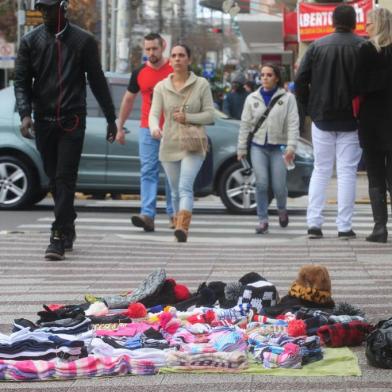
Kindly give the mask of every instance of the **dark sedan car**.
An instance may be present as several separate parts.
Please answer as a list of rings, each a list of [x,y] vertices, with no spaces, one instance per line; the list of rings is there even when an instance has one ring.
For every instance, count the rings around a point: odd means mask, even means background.
[[[140,105],[140,100],[137,100],[131,116],[126,123],[126,145],[108,144],[105,139],[106,121],[101,110],[89,91],[87,99],[88,113],[84,146],[78,176],[77,191],[88,193],[124,193],[139,194],[139,177],[140,169],[138,153],[138,136]],[[22,137],[19,130],[20,120],[15,108],[15,99],[12,87],[0,91],[0,209],[12,209],[30,206],[44,198],[48,188],[48,181],[43,171],[41,160],[35,146],[35,142]],[[229,119],[223,113],[216,111],[215,124],[207,127],[207,131],[212,143],[213,174],[211,180],[201,188],[195,189],[197,195],[217,194],[231,212],[255,212],[255,197],[254,176],[246,172],[236,158],[236,149],[239,125],[238,121]],[[297,197],[307,194],[309,181],[313,166],[313,148],[305,139],[300,139],[295,162],[296,168],[288,173],[289,197]],[[107,77],[116,107],[118,109],[128,82],[129,75],[108,74]],[[165,188],[161,180],[160,192]]]

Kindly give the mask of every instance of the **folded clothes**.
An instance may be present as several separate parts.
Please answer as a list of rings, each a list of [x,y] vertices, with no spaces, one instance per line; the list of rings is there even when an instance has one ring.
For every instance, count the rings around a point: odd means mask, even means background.
[[[59,307],[57,306],[53,307],[50,305],[43,305],[45,310],[37,313],[40,318],[37,323],[38,324],[45,322],[47,322],[64,319],[68,318],[75,319],[79,317],[84,317],[85,315],[84,311],[89,308],[89,304],[82,304],[80,305],[68,305]]]
[[[118,325],[115,329],[96,329],[96,336],[128,336],[132,337],[139,333],[142,333],[151,328],[157,329],[159,328],[158,324],[151,324],[144,322],[136,322],[128,324],[122,324]]]
[[[301,351],[299,346],[293,343],[289,342],[282,347],[282,352],[278,353],[274,353],[272,350],[263,352],[263,366],[266,368],[278,368],[276,367],[284,368],[301,368],[302,358]]]
[[[24,361],[0,360],[0,380],[7,380],[20,381],[43,380],[74,379],[81,377],[87,377],[110,376],[131,374],[138,375],[152,375],[157,373],[157,368],[153,361],[146,359],[135,359],[127,355],[122,355],[117,357],[103,356],[91,356],[73,361],[66,362],[57,358],[52,360],[46,361],[22,360]]]
[[[317,334],[326,345],[332,347],[354,346],[361,345],[365,339],[367,335],[371,332],[372,328],[370,324],[364,322],[358,321],[352,321],[348,323],[339,323],[327,325],[322,326],[318,329]]]
[[[331,314],[327,312],[319,309],[302,307],[300,309],[295,312],[296,319],[301,319],[306,320],[304,319],[312,318],[317,316],[321,316],[327,318],[327,320],[330,315]]]
[[[329,322],[332,323],[348,323],[352,321],[360,321],[365,322],[365,320],[364,318],[360,316],[342,315],[330,315],[328,319]]]
[[[89,320],[90,319],[92,324],[100,324],[121,323],[132,323],[132,319],[127,316],[120,313],[116,314],[115,314],[104,316],[89,316]]]
[[[76,335],[87,331],[91,329],[91,319],[83,317],[79,317],[73,322],[65,323],[60,321],[52,322],[48,323],[50,324],[43,323],[50,326],[36,325],[30,321],[25,319],[18,319],[14,320],[13,327],[14,332],[27,328],[32,331],[38,331],[50,333],[55,334],[65,334]]]
[[[247,367],[248,363],[246,354],[242,352],[220,352],[212,353],[192,354],[176,351],[170,351],[167,356],[167,365],[173,367],[184,367],[188,369],[209,368],[233,370],[238,369],[243,369]]]

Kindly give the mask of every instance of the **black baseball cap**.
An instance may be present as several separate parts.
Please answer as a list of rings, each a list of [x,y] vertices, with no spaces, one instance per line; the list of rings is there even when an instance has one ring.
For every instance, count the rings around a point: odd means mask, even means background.
[[[39,6],[52,6],[57,4],[60,3],[60,0],[36,0],[35,3],[35,8],[39,8]]]

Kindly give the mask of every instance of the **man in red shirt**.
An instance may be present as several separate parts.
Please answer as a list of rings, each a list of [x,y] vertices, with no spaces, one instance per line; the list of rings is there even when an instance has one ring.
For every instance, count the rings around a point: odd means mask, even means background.
[[[120,144],[125,144],[125,133],[123,129],[124,124],[132,111],[135,98],[140,90],[142,96],[141,119],[139,134],[139,154],[141,166],[141,175],[140,179],[141,185],[141,210],[139,215],[132,216],[132,223],[137,227],[141,227],[147,232],[155,231],[154,221],[156,213],[156,204],[160,167],[158,159],[160,140],[152,138],[148,125],[148,118],[152,100],[153,90],[156,84],[167,77],[173,71],[168,60],[163,57],[163,52],[165,48],[165,43],[161,36],[155,33],[151,33],[144,37],[144,49],[145,53],[148,58],[147,62],[132,72],[128,88],[124,96],[122,101],[118,118],[118,131],[116,139]],[[171,220],[173,220],[173,211],[169,186],[166,179],[166,201],[167,205],[166,210]]]

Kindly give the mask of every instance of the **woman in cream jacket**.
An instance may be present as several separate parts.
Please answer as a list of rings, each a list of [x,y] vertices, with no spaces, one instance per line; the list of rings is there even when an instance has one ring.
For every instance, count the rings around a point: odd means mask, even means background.
[[[214,109],[212,95],[208,81],[188,71],[191,60],[190,50],[186,45],[178,44],[172,48],[170,59],[174,72],[165,79],[157,84],[154,89],[152,104],[149,116],[149,127],[154,138],[161,139],[159,158],[164,169],[170,185],[176,225],[174,234],[178,242],[186,242],[192,214],[193,202],[193,184],[205,158],[205,153],[191,153],[181,149],[180,144],[180,125],[185,123],[205,125],[214,122]],[[160,128],[160,118],[163,113],[164,121],[163,129]],[[188,95],[187,100],[182,111],[183,102]]]
[[[282,88],[283,82],[279,68],[273,64],[265,64],[261,69],[261,78],[262,86],[247,97],[241,119],[241,124],[238,143],[237,154],[239,160],[245,157],[247,152],[247,139],[250,132],[252,132],[258,121],[274,98],[280,96],[264,122],[254,135],[251,146],[251,159],[256,181],[256,194],[257,212],[259,223],[256,228],[256,234],[264,234],[268,232],[269,225],[268,218],[268,210],[269,200],[268,191],[271,183],[277,204],[280,227],[287,227],[289,220],[286,206],[287,202],[287,172],[286,165],[292,164],[295,154],[299,132],[299,117],[295,97]]]

